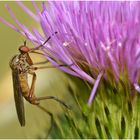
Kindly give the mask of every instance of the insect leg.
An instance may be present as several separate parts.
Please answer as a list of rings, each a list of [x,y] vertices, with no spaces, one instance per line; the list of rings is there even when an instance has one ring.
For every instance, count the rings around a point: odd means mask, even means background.
[[[29,74],[33,75],[33,77],[31,87],[29,91],[28,100],[30,103],[38,105],[39,103],[39,101],[48,99],[52,99],[58,102],[67,108],[71,109],[70,108],[69,106],[68,106],[61,100],[56,97],[52,96],[37,97],[35,97],[34,92],[36,79],[36,75],[35,72],[31,72],[30,70]]]
[[[35,72],[29,71],[29,74],[33,75],[32,83],[31,86],[28,97],[28,101],[33,104],[37,105],[37,107],[38,107],[49,115],[51,119],[51,122],[50,127],[48,133],[49,134],[52,129],[54,121],[53,118],[53,114],[47,110],[39,104],[39,101],[37,101],[35,96],[34,93],[36,79],[36,75]]]
[[[38,105],[36,106],[45,112],[50,116],[51,121],[50,128],[49,128],[47,136],[48,136],[52,129],[54,123],[53,114],[40,105]]]
[[[41,69],[52,68],[63,67],[72,66],[73,64],[68,65],[66,64],[60,64],[56,66],[50,65],[51,66],[46,66],[34,67],[29,68],[35,70]]]
[[[65,104],[67,103],[65,103],[61,100],[54,96],[46,96],[42,97],[37,97],[33,100],[38,101],[50,99],[54,100],[58,102],[67,108],[69,109],[71,108],[67,105]]]
[[[39,104],[39,101],[42,100],[48,99],[52,99],[60,103],[66,107],[67,108],[69,108],[65,103],[56,97],[52,96],[39,97],[35,97],[34,90],[35,88],[36,76],[35,72],[31,72],[30,70],[29,74],[33,75],[33,77],[31,87],[29,91],[28,100],[33,104]]]
[[[33,63],[33,65],[36,65],[45,64],[49,62],[50,61],[46,60],[45,61]]]
[[[32,53],[36,53],[34,54],[45,55],[43,53],[34,51],[29,52]]]
[[[33,76],[30,90],[29,89],[29,93],[28,97],[29,101],[31,101],[33,97],[34,93],[35,86],[36,78],[36,73],[34,72],[29,71],[29,75],[30,74]]]

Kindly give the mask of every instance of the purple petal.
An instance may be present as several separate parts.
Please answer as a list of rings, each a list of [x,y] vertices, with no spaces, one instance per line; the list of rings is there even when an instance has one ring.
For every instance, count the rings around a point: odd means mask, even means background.
[[[36,21],[39,22],[39,20],[38,16],[37,16],[28,8],[20,1],[16,1],[16,2],[26,13]]]
[[[97,89],[100,81],[103,75],[103,72],[101,72],[98,76],[94,84],[90,97],[88,101],[88,105],[90,106],[95,95]]]
[[[136,83],[134,83],[134,86],[137,92],[138,91],[140,94],[140,86]]]
[[[0,18],[1,23],[2,22],[14,30],[18,32],[20,32],[20,30],[5,20],[1,17]]]

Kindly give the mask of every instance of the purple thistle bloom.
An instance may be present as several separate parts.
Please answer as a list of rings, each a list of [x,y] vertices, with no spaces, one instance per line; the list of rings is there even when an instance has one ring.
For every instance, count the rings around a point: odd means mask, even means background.
[[[36,2],[31,2],[36,10],[36,14],[29,10],[22,2],[16,2],[20,7],[42,27],[43,35],[39,33],[38,29],[33,28],[32,32],[26,27],[17,20],[12,12],[8,6],[6,6],[11,16],[15,21],[19,28],[16,27],[5,21],[4,19],[0,18],[0,22],[1,21],[26,37],[34,44],[41,44],[45,41],[48,36],[51,36],[51,40],[46,44],[42,50],[45,56],[52,64],[56,66],[61,63],[69,65],[69,67],[60,67],[60,69],[67,73],[78,77],[85,80],[94,86],[90,97],[88,103],[90,105],[93,99],[100,81],[102,77],[106,80],[110,79],[109,78],[108,73],[111,73],[111,78],[118,82],[120,81],[121,76],[127,73],[127,77],[131,86],[135,88],[139,93],[140,91],[139,82],[140,58],[140,3],[138,2],[77,2],[79,1],[71,2],[57,2],[51,1],[47,3],[49,4],[42,3],[42,10],[40,11],[35,3]],[[52,36],[56,32],[58,33]]]

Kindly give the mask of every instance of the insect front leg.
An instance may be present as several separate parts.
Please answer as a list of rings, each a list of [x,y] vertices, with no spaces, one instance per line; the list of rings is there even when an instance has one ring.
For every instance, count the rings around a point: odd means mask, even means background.
[[[50,68],[54,68],[65,67],[69,67],[73,65],[73,64],[68,65],[66,64],[60,64],[56,66],[51,65],[47,66],[43,66],[37,67],[36,66],[34,67],[29,68],[33,70],[43,69]]]
[[[46,61],[36,62],[32,64],[35,65],[45,64],[49,62],[48,60],[44,60]]]

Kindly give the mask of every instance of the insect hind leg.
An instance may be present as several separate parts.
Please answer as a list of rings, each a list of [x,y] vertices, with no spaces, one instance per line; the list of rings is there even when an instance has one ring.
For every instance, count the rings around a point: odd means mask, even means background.
[[[39,101],[51,99],[56,101],[60,103],[62,105],[68,109],[71,109],[70,106],[69,106],[63,101],[54,96],[45,96],[43,97],[37,97],[33,100],[38,101]]]
[[[52,113],[47,110],[47,109],[42,106],[38,104],[37,107],[39,108],[49,115],[51,120],[50,127],[48,131],[47,136],[47,138],[50,133],[53,127],[54,123],[54,118]]]

